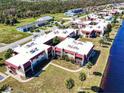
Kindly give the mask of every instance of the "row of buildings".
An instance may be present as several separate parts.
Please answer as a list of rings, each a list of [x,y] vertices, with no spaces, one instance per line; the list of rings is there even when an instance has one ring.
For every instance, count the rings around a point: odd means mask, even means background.
[[[82,19],[80,18],[75,19],[71,21],[72,24],[76,26],[79,30],[81,35],[84,37],[94,37],[98,36],[102,37],[107,29],[108,24],[111,24],[112,20],[111,21],[112,17],[113,16],[109,16],[111,19],[107,21],[104,17],[104,19],[99,18],[99,16],[94,14],[89,14],[88,16]]]
[[[123,8],[124,4],[124,3],[112,3],[114,4],[103,5],[97,6],[93,6],[85,8],[79,8],[71,9],[64,13],[64,15],[69,16],[71,17],[76,15],[81,14],[88,12],[95,11],[99,11],[105,9],[106,9],[106,8],[111,6],[113,8]],[[123,10],[117,9],[111,9],[110,12],[114,14],[115,13],[119,13]]]
[[[38,37],[30,42],[21,46],[19,46],[13,49],[14,53],[13,51],[14,55],[13,56],[5,61],[6,66],[9,72],[20,77],[29,77],[29,76],[34,74],[38,69],[38,66],[43,64],[48,60],[54,57],[61,57],[64,55],[68,56],[69,58],[69,59],[73,60],[76,64],[78,64],[82,66],[84,65],[84,62],[87,62],[92,54],[93,52],[93,47],[94,47],[93,43],[89,42],[82,42],[74,39],[76,38],[74,38],[77,34],[77,30],[73,29],[56,29],[56,30],[42,36]],[[60,39],[60,43],[54,45],[52,41],[56,37]]]
[[[123,10],[121,10],[118,8],[113,8],[111,9],[105,9],[98,11],[94,13],[91,13],[82,18],[76,18],[76,17],[71,19],[71,23],[74,28],[76,27],[79,31],[81,36],[82,35],[84,37],[94,37],[98,36],[103,37],[104,33],[109,29],[107,29],[109,24],[110,26],[111,24],[114,20],[113,15],[120,14],[124,13],[123,12]]]
[[[112,12],[108,10],[103,10],[98,13],[93,13],[88,15],[83,18],[72,18],[71,23],[77,26],[77,28],[59,29],[57,28],[52,31],[51,32],[38,37],[27,43],[21,46],[19,46],[13,49],[13,56],[5,61],[6,66],[9,72],[20,77],[28,77],[34,75],[37,71],[39,66],[47,62],[47,60],[49,60],[55,57],[61,57],[66,56],[71,60],[72,60],[77,64],[81,65],[82,66],[92,57],[94,45],[92,42],[82,42],[74,39],[78,36],[81,35],[87,37],[91,37],[95,35],[102,37],[104,34],[107,28],[107,24],[111,24],[112,20],[113,12]],[[60,39],[58,43],[53,43],[53,40],[56,38]],[[38,19],[37,22],[43,22],[45,21],[41,18],[42,19]],[[46,18],[47,21],[52,20],[52,18]],[[24,26],[22,31],[26,29],[28,29]]]

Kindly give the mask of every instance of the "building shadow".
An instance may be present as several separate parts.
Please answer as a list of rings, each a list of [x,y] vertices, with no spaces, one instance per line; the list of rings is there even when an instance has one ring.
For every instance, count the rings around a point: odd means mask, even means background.
[[[100,50],[94,50],[94,55],[89,58],[89,61],[85,61],[83,65],[84,66],[89,62],[90,62],[94,65],[95,65],[101,52]]]
[[[99,50],[94,50],[95,53],[94,56],[90,57],[89,61],[92,62],[93,65],[95,65],[100,55],[101,51]]]
[[[28,78],[35,77],[39,77],[41,74],[42,73],[46,71],[43,69],[46,65],[48,65],[51,60],[52,59],[47,59],[49,60],[46,60],[39,62],[34,68],[33,67],[34,71],[28,74],[27,77]]]

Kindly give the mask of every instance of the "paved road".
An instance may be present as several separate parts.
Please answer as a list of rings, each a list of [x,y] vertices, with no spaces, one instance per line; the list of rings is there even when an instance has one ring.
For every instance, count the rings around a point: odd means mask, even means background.
[[[34,36],[30,36],[28,37],[27,37],[23,39],[17,41],[13,43],[7,45],[3,47],[0,47],[0,52],[6,51],[7,49],[12,48],[20,44],[22,44],[32,39],[33,37]]]
[[[3,47],[7,45],[8,44],[0,43],[0,47]]]

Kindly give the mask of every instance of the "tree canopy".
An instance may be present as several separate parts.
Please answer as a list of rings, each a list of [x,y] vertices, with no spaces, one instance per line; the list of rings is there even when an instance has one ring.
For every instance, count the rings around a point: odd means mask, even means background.
[[[13,52],[13,50],[12,49],[8,49],[5,53],[4,55],[5,59],[7,59],[11,57]]]
[[[40,16],[41,14],[52,13],[62,13],[70,9],[75,8],[82,8],[91,6],[107,4],[107,3],[111,3],[115,0],[93,0],[95,1],[89,0],[0,0],[0,23],[3,23],[8,25],[12,25],[16,23],[17,18],[21,18],[34,17]],[[116,0],[117,1],[115,2],[120,2],[124,0]]]
[[[0,16],[5,17],[11,17],[9,18],[14,17],[20,18],[31,17],[35,17],[45,13],[58,13],[67,11],[68,9],[77,8],[82,8],[90,6],[105,4],[110,3],[109,0],[94,0],[93,2],[90,0],[0,0]],[[122,1],[124,0],[116,0],[116,2]],[[25,2],[27,1],[34,1],[32,2]],[[112,3],[115,0],[111,0]],[[43,2],[40,2],[41,1]]]

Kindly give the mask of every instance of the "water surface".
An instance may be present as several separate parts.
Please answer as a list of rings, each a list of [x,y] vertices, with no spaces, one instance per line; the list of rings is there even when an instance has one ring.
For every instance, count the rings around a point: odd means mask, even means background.
[[[110,55],[108,61],[108,67],[105,78],[104,79],[102,82],[104,83],[103,85],[103,89],[104,93],[124,93],[124,20],[122,23],[122,26],[120,27],[118,32],[116,36],[110,51]]]

